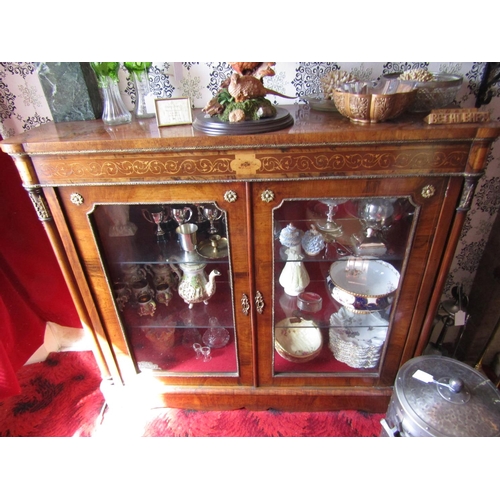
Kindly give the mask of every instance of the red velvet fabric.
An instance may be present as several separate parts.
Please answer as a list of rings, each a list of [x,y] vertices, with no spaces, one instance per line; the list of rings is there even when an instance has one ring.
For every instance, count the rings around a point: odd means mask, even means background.
[[[21,392],[15,374],[43,343],[46,322],[50,321],[66,326],[80,328],[81,324],[62,274],[46,233],[22,184],[13,160],[6,154],[0,151],[0,400]]]

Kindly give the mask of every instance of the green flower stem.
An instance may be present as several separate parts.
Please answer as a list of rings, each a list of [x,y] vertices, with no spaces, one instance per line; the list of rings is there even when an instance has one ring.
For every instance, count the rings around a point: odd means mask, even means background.
[[[153,63],[149,62],[124,62],[124,65],[127,70],[131,73],[139,73],[144,71],[147,72]]]
[[[119,62],[90,62],[90,64],[95,73],[97,77],[98,84],[100,88],[105,88],[108,86],[107,79],[109,78],[118,84],[119,79],[118,74],[119,66]]]

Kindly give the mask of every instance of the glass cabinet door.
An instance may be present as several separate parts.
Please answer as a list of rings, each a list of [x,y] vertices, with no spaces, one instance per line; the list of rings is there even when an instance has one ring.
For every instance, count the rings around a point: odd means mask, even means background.
[[[97,238],[101,245],[106,262],[116,307],[127,338],[130,350],[140,370],[152,369],[177,373],[237,373],[237,363],[235,333],[230,282],[231,278],[225,213],[214,202],[198,204],[186,204],[164,203],[156,205],[130,205],[122,204],[96,205],[93,214]]]
[[[251,354],[251,340],[247,317],[235,310],[235,297],[248,292],[248,282],[234,279],[235,275],[246,270],[247,258],[245,218],[244,190],[237,184],[227,185],[226,189],[238,190],[237,202],[226,202],[218,184],[190,186],[122,186],[117,190],[104,186],[78,188],[83,203],[75,206],[70,202],[72,191],[63,187],[60,191],[79,251],[83,259],[93,300],[90,307],[96,307],[121,371],[127,378],[141,372],[159,376],[167,384],[190,384],[211,378],[214,385],[251,383],[251,371],[241,367],[248,365],[247,359]]]
[[[392,306],[397,297],[402,273],[414,227],[416,208],[408,197],[378,197],[295,199],[284,199],[272,212],[274,244],[273,249],[274,339],[273,376],[292,374],[315,375],[376,375],[383,356],[392,320]]]

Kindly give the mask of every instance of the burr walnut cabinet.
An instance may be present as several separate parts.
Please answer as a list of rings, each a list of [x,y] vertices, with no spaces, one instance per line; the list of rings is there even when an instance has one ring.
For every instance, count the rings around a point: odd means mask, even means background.
[[[399,367],[425,348],[465,217],[492,142],[500,133],[498,123],[427,125],[420,114],[408,114],[395,121],[359,126],[334,113],[314,111],[303,105],[285,107],[295,123],[281,130],[250,134],[208,135],[188,125],[158,128],[153,119],[108,128],[100,121],[50,123],[3,141],[0,147],[14,158],[23,183],[48,234],[86,331],[96,341],[94,350],[107,391],[132,404],[203,409],[230,409],[234,408],[304,410],[360,409],[385,412]]]

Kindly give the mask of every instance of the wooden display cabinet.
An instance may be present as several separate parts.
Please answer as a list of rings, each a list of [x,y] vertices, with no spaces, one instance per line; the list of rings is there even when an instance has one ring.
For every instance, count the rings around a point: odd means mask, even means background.
[[[465,217],[490,146],[500,132],[497,124],[426,125],[422,115],[406,115],[396,121],[365,126],[352,124],[338,114],[317,112],[301,105],[287,107],[295,124],[283,130],[250,135],[207,135],[188,125],[158,128],[153,119],[108,128],[100,121],[48,124],[3,141],[0,147],[14,158],[23,182],[48,233],[85,328],[95,341],[94,351],[104,379],[103,390],[133,404],[204,409],[249,409],[320,410],[353,409],[385,412],[399,367],[425,348]],[[318,312],[301,309],[294,294],[286,293],[282,282],[297,279],[323,300]],[[174,209],[185,210],[194,226],[197,249],[188,253],[179,246]],[[398,275],[393,289],[366,300],[363,286],[386,283],[388,272]],[[345,275],[361,296],[353,303],[338,282]],[[319,253],[305,250],[305,234],[319,236]],[[299,336],[287,354],[276,340],[288,341],[293,329]],[[287,227],[299,237],[295,245],[282,244]],[[210,360],[192,347],[194,343],[211,346]],[[211,213],[217,218],[212,223],[205,217]],[[315,359],[303,360],[312,351]]]

